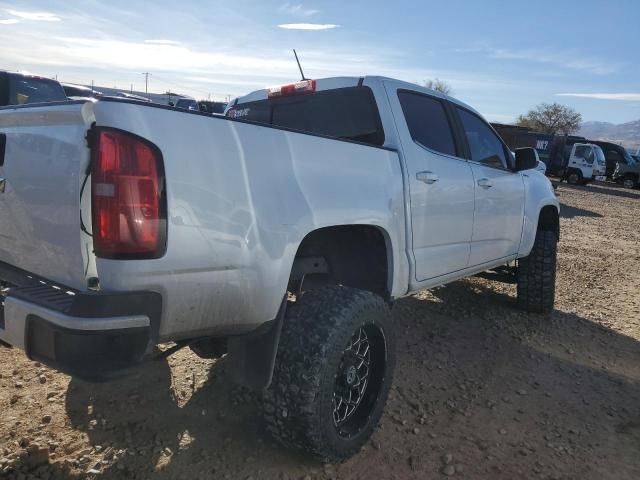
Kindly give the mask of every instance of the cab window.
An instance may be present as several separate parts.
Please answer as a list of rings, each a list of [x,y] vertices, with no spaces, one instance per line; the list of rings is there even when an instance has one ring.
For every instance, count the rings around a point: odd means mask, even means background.
[[[383,145],[385,137],[373,92],[368,87],[360,86],[317,91],[307,95],[296,95],[236,104],[226,112],[228,117],[262,123],[340,139],[355,141],[378,146]]]
[[[508,163],[506,150],[503,144],[495,132],[478,116],[462,108],[456,107],[459,114],[462,125],[468,144],[472,161],[496,168],[507,168]]]
[[[416,93],[401,90],[398,95],[404,116],[411,136],[414,141],[425,147],[440,153],[456,156],[456,149],[452,131],[443,102],[436,98]]]

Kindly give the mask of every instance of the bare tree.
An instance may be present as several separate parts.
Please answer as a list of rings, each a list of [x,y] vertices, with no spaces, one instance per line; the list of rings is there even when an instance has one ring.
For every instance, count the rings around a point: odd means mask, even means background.
[[[580,127],[582,120],[582,115],[570,107],[555,103],[550,104],[546,103],[541,103],[524,115],[520,115],[517,120],[516,124],[539,132],[551,134],[570,134],[576,132]]]
[[[451,95],[453,90],[450,84],[443,80],[437,78],[424,81],[423,84],[425,87],[439,92],[445,95]]]

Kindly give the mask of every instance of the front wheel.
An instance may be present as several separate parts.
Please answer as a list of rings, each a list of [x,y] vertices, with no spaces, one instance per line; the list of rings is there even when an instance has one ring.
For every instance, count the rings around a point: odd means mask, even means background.
[[[628,175],[623,178],[623,182],[622,183],[624,187],[629,189],[633,189],[637,186],[637,182],[636,178],[631,175]]]
[[[567,178],[567,182],[572,185],[579,185],[582,180],[582,176],[578,173],[574,171],[570,171]]]
[[[388,305],[378,296],[369,292],[341,286],[330,286],[303,293],[295,303],[289,305],[278,350],[272,384],[264,394],[264,413],[267,429],[276,439],[286,446],[306,451],[324,462],[338,463],[355,454],[369,438],[380,420],[391,384],[395,361],[395,336]]]
[[[549,313],[553,310],[555,298],[555,289],[557,254],[557,237],[555,232],[548,230],[541,230],[537,232],[533,248],[529,255],[518,260],[517,277],[517,298],[519,307],[528,312],[539,313]]]

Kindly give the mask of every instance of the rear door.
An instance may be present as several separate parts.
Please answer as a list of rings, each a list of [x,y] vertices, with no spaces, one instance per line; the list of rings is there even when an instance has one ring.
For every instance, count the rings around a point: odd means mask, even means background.
[[[606,175],[610,177],[612,176],[614,171],[615,171],[616,167],[619,162],[626,163],[623,158],[616,150],[612,149],[607,149],[605,154],[606,158]]]
[[[469,266],[475,266],[495,261],[516,254],[519,247],[523,225],[524,211],[524,184],[520,173],[513,172],[510,168],[511,156],[507,148],[492,128],[481,117],[467,109],[455,106],[462,132],[466,140],[475,189],[475,206]]]
[[[473,222],[474,198],[474,186],[470,165],[462,156],[462,150],[456,142],[445,100],[423,93],[395,88],[393,83],[386,83],[388,96],[390,100],[396,123],[409,179],[412,246],[415,264],[415,280],[422,281],[464,269],[468,263]]]

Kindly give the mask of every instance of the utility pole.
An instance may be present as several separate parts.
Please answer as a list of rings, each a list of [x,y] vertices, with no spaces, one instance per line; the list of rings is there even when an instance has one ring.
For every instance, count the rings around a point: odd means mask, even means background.
[[[133,84],[131,84],[130,93],[133,94]]]
[[[148,94],[148,79],[150,75],[153,75],[149,72],[144,72],[141,74],[145,76],[145,93]]]

